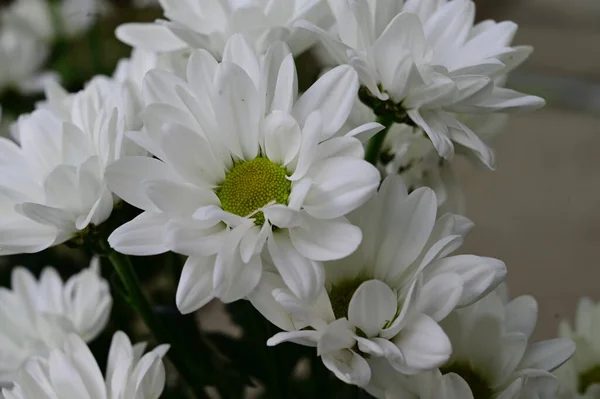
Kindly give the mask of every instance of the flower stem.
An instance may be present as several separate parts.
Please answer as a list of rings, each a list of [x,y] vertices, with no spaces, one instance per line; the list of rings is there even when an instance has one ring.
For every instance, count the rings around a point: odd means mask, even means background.
[[[110,250],[108,256],[125,289],[130,305],[135,309],[159,343],[170,343],[171,347],[168,353],[169,357],[181,376],[193,390],[194,394],[197,399],[204,399],[208,397],[201,382],[206,379],[206,376],[198,375],[199,368],[196,363],[189,358],[185,349],[177,341],[173,339],[169,331],[159,319],[152,309],[141,289],[140,283],[129,257],[120,253]]]
[[[376,167],[384,141],[387,134],[390,128],[394,123],[391,119],[382,117],[378,117],[376,121],[386,127],[381,131],[371,138],[368,144],[365,156],[365,160],[374,165]]]

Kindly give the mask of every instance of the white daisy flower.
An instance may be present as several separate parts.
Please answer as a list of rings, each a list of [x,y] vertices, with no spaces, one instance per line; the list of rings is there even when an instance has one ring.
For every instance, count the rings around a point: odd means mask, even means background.
[[[268,346],[288,341],[315,346],[325,365],[343,381],[361,386],[368,384],[372,374],[367,358],[381,358],[402,374],[413,374],[438,367],[447,361],[451,353],[450,342],[437,322],[442,319],[457,306],[466,306],[480,298],[502,281],[506,273],[505,265],[501,261],[469,255],[447,256],[461,245],[472,224],[467,218],[448,214],[436,220],[437,206],[434,192],[428,188],[419,188],[409,195],[399,176],[387,177],[376,196],[348,217],[364,232],[363,240],[358,250],[345,259],[325,263],[326,273],[326,289],[315,305],[308,307],[286,290],[280,278],[274,274],[266,273],[257,289],[249,298],[257,309],[275,324],[287,332],[277,334],[268,341]]]
[[[332,56],[340,63],[348,63],[357,70],[363,87],[360,92],[361,100],[373,108],[380,117],[390,122],[402,122],[417,125],[425,131],[441,156],[448,159],[453,156],[455,142],[469,149],[487,166],[494,167],[493,154],[479,136],[457,118],[455,114],[477,114],[493,112],[510,112],[541,107],[545,102],[538,97],[525,95],[496,85],[495,80],[522,63],[532,50],[528,47],[509,47],[516,30],[516,25],[510,22],[497,23],[489,21],[474,25],[474,3],[470,0],[410,0],[405,3],[395,0],[332,0],[332,7],[337,20],[339,38],[303,20],[296,24],[319,34]]]
[[[333,20],[326,0],[211,0],[162,0],[160,3],[168,20],[158,20],[153,23],[128,23],[120,26],[116,32],[117,37],[122,41],[132,46],[155,52],[166,52],[187,49],[205,49],[218,59],[222,57],[228,39],[233,35],[239,33],[244,35],[249,41],[254,50],[261,54],[275,41],[285,41],[295,55],[302,53],[314,43],[315,39],[303,31],[293,27],[294,22],[300,20],[308,20],[323,28],[327,28]]]
[[[3,390],[6,399],[80,399],[84,398],[103,399],[158,399],[164,390],[165,380],[165,371],[162,359],[168,349],[168,345],[161,345],[143,355],[146,346],[145,342],[132,345],[127,335],[120,331],[114,334],[110,349],[105,379],[91,352],[81,338],[74,334],[68,336],[62,349],[54,349],[46,357],[35,357],[30,360],[20,369],[13,388]]]
[[[25,360],[34,355],[44,355],[50,350],[61,346],[69,333],[75,333],[87,342],[93,340],[104,328],[108,321],[112,304],[112,299],[108,284],[99,274],[99,261],[95,258],[90,267],[71,277],[64,283],[55,269],[49,267],[43,270],[38,281],[26,268],[17,267],[12,272],[12,289],[0,288],[0,354],[0,383],[13,381],[15,373]]]
[[[452,357],[439,369],[408,378],[392,372],[389,366],[380,362],[372,363],[375,377],[368,390],[377,397],[389,399],[397,398],[420,399],[454,398],[458,399],[491,398],[504,399],[555,398],[558,391],[558,381],[551,372],[566,361],[574,353],[575,345],[571,339],[555,339],[533,343],[528,342],[537,320],[537,303],[531,296],[521,296],[509,302],[504,291],[506,287],[502,286],[480,301],[466,308],[454,311],[440,323],[452,343]]]
[[[573,328],[567,320],[562,320],[559,325],[559,336],[572,339],[576,343],[577,348],[572,358],[555,372],[561,384],[559,399],[594,399],[600,397],[600,305],[589,298],[581,298],[578,304]]]
[[[0,254],[31,253],[68,241],[92,225],[98,225],[107,220],[111,213],[116,200],[104,182],[104,167],[121,156],[146,154],[140,148],[124,136],[125,131],[139,127],[134,101],[128,87],[104,77],[95,77],[82,92],[75,95],[66,95],[56,100],[50,100],[46,106],[20,118],[16,125],[16,133],[20,141],[18,145],[6,139],[0,140]]]
[[[374,123],[359,127],[344,136],[332,137],[341,127],[350,111],[358,79],[351,67],[342,66],[325,75],[298,100],[294,60],[283,43],[274,44],[260,60],[242,35],[236,35],[228,42],[222,63],[218,63],[207,51],[199,50],[189,60],[187,82],[166,71],[154,70],[147,74],[144,84],[145,102],[150,104],[142,113],[146,130],[130,136],[159,158],[132,157],[119,160],[107,169],[107,179],[112,190],[129,203],[144,210],[142,215],[114,231],[108,241],[116,251],[137,255],[150,255],[170,250],[190,256],[184,268],[177,295],[178,308],[185,313],[195,310],[216,296],[227,302],[245,297],[258,283],[262,270],[262,254],[265,247],[285,281],[298,296],[304,299],[316,298],[322,288],[324,275],[321,262],[346,256],[356,249],[361,239],[361,231],[345,219],[344,215],[364,203],[377,188],[380,178],[378,171],[364,160],[362,144],[353,135],[379,131],[383,126]]]

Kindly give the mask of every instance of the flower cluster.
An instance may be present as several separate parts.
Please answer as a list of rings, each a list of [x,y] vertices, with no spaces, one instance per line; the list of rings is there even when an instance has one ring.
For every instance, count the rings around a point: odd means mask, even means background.
[[[130,23],[119,26],[115,36],[134,47],[131,57],[120,62],[113,76],[94,76],[80,92],[70,93],[53,81],[44,81],[45,98],[32,113],[21,115],[11,129],[16,140],[0,139],[0,254],[35,253],[63,243],[85,244],[112,260],[132,303],[145,299],[134,293],[136,281],[118,260],[127,255],[148,256],[171,252],[187,256],[174,297],[180,313],[194,312],[216,298],[226,303],[247,299],[268,321],[282,329],[261,346],[290,342],[316,348],[314,353],[339,380],[362,388],[379,398],[549,398],[558,393],[557,378],[551,373],[575,351],[571,338],[529,343],[537,317],[537,304],[530,296],[509,300],[502,283],[508,270],[501,260],[457,252],[474,224],[464,216],[464,202],[449,162],[457,152],[494,169],[496,160],[489,143],[511,113],[542,107],[544,100],[503,87],[506,75],[526,60],[532,48],[510,45],[517,28],[513,22],[475,22],[475,6],[472,0],[159,0],[166,19],[146,24]],[[46,269],[38,281],[23,268],[13,271],[12,291],[0,291],[0,381],[14,384],[3,392],[7,399],[94,398],[103,399],[158,398],[165,387],[164,344],[143,356],[145,346],[135,345],[121,332],[114,334],[105,381],[86,344],[105,327],[113,300],[95,265],[63,283],[54,269]],[[17,82],[23,91],[46,55],[36,47],[44,38],[73,34],[87,27],[89,20],[76,20],[57,33],[46,11],[27,12],[27,8],[48,6],[40,0],[19,0],[4,14],[10,20],[33,16],[41,20],[22,23],[37,30],[28,46],[4,23],[0,31],[0,85]],[[300,94],[295,58],[319,41],[328,50],[330,68]],[[576,356],[571,376],[579,374],[580,392],[593,390],[598,364]],[[87,7],[86,16],[101,9],[99,2],[65,1],[55,4],[59,16],[75,7]],[[152,313],[147,303],[140,314]]]

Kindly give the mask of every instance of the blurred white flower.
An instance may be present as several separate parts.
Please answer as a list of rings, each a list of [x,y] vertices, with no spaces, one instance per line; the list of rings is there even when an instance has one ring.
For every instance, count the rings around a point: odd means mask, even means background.
[[[311,34],[293,27],[294,22],[304,18],[326,29],[333,21],[326,0],[287,0],[283,1],[251,0],[162,0],[160,3],[168,20],[158,20],[153,23],[130,23],[122,25],[116,31],[117,37],[122,41],[132,46],[155,52],[164,52],[180,50],[187,48],[196,49],[205,49],[218,59],[222,57],[228,38],[237,33],[241,33],[249,40],[252,47],[259,53],[264,53],[271,44],[277,41],[285,41],[295,55],[299,54],[308,49],[315,41]]]
[[[49,53],[49,45],[40,40],[29,31],[17,24],[11,23],[2,23],[0,20],[0,93],[7,89],[13,89],[23,94],[29,94],[42,91],[45,83],[56,78],[55,74],[41,72]]]
[[[0,20],[4,23],[16,25],[34,34],[38,39],[48,42],[53,41],[60,37],[73,37],[88,30],[96,21],[99,16],[106,8],[105,0],[61,0],[57,1],[41,0],[16,0],[3,9],[0,15]]]
[[[115,199],[104,182],[104,169],[109,163],[123,156],[146,154],[139,147],[125,137],[124,132],[140,127],[132,95],[126,86],[104,77],[95,77],[82,91],[74,95],[62,93],[31,114],[21,116],[15,126],[16,134],[20,142],[20,146],[6,139],[0,138],[0,224],[0,254],[33,253],[69,240],[92,224],[97,226],[110,216]]]
[[[475,6],[471,0],[410,0],[405,3],[395,0],[331,0],[332,8],[337,20],[339,38],[305,21],[301,21],[296,24],[319,34],[324,44],[338,63],[348,63],[356,69],[362,84],[361,99],[369,103],[383,119],[416,124],[425,131],[440,155],[448,160],[453,156],[455,143],[469,149],[488,167],[494,168],[494,160],[492,152],[476,133],[457,118],[456,114],[477,114],[493,112],[510,112],[538,108],[545,103],[539,97],[525,95],[496,85],[495,80],[509,72],[525,60],[531,51],[530,47],[509,47],[517,28],[514,23],[487,21],[474,25]]]
[[[199,308],[215,296],[227,302],[243,298],[257,285],[262,272],[262,254],[267,251],[287,284],[301,299],[316,298],[322,289],[324,274],[321,261],[342,258],[355,250],[361,239],[360,230],[348,222],[344,215],[364,203],[377,188],[380,178],[378,171],[363,159],[363,147],[353,135],[379,131],[382,126],[374,123],[362,126],[344,136],[332,137],[344,123],[351,107],[358,80],[351,67],[341,66],[326,74],[298,100],[296,73],[293,57],[283,42],[274,44],[264,57],[258,58],[242,35],[235,35],[228,41],[223,60],[220,64],[205,50],[196,51],[189,61],[186,81],[167,71],[155,70],[147,73],[143,91],[147,107],[141,114],[146,129],[130,136],[158,158],[130,157],[119,160],[107,168],[108,186],[124,200],[146,212],[114,231],[108,241],[116,251],[137,255],[157,254],[170,250],[190,256],[184,268],[177,295],[178,309],[187,313]]]
[[[452,349],[445,333],[437,323],[455,308],[469,305],[493,289],[505,278],[506,266],[499,260],[468,255],[447,256],[461,246],[464,237],[473,225],[470,221],[462,216],[447,214],[436,220],[437,206],[435,194],[430,188],[419,188],[409,195],[398,176],[389,176],[383,183],[378,193],[366,204],[350,215],[349,219],[363,230],[363,239],[357,251],[344,259],[325,263],[326,274],[326,290],[314,306],[309,306],[296,298],[275,274],[266,273],[258,287],[249,298],[257,309],[277,326],[287,331],[276,335],[268,341],[269,346],[288,341],[315,346],[325,365],[343,381],[361,386],[368,384],[372,374],[368,359],[382,358],[386,364],[403,374],[413,374],[438,367],[448,360]],[[340,234],[336,238],[341,241],[346,238]]]
[[[99,259],[94,259],[89,268],[71,277],[64,283],[55,269],[48,267],[43,270],[38,281],[26,268],[18,267],[12,271],[11,289],[0,288],[0,363],[0,383],[10,382],[14,380],[18,368],[32,355],[45,355],[49,350],[62,346],[68,334],[75,333],[87,342],[93,340],[104,328],[108,321],[112,304],[112,299],[108,284],[99,274]]]
[[[101,371],[88,346],[76,335],[72,334],[67,337],[62,349],[54,349],[46,356],[33,358],[20,368],[14,388],[2,390],[6,399],[81,399],[85,398],[96,399],[158,399],[164,390],[165,380],[165,371],[162,359],[168,349],[168,345],[161,345],[143,355],[146,346],[145,342],[133,345],[125,334],[119,331],[114,334],[109,353],[106,376],[104,379]]]
[[[558,391],[558,380],[551,372],[566,361],[574,353],[575,345],[571,339],[555,339],[533,343],[528,343],[537,321],[537,303],[533,297],[521,296],[509,302],[503,285],[495,291],[469,307],[454,311],[440,323],[452,343],[452,355],[449,361],[438,370],[429,371],[416,376],[406,377],[393,372],[388,365],[378,361],[371,362],[374,371],[374,377],[368,389],[375,397],[389,399],[436,399],[440,398],[463,399],[484,398],[513,399],[554,399]]]
[[[589,298],[581,298],[577,306],[574,328],[567,320],[562,320],[559,326],[559,336],[572,339],[576,343],[577,348],[572,358],[555,372],[561,384],[559,399],[595,399],[600,397],[600,305]]]

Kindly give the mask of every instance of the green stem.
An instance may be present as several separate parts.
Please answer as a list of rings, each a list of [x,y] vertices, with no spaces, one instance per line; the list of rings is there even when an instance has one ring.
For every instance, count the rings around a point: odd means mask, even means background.
[[[376,121],[386,127],[381,131],[371,138],[368,144],[365,156],[365,160],[372,164],[376,167],[380,155],[381,149],[383,145],[385,138],[390,128],[393,124],[393,120],[386,118],[378,117]]]
[[[167,354],[179,372],[181,376],[189,385],[192,388],[197,399],[203,399],[208,397],[201,383],[205,376],[197,376],[198,367],[188,357],[185,350],[177,341],[173,340],[169,331],[159,319],[152,309],[149,303],[141,290],[141,286],[129,257],[115,251],[110,251],[108,256],[126,291],[130,304],[138,313],[159,343],[168,343],[172,346]]]

